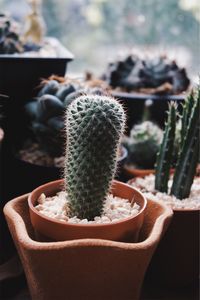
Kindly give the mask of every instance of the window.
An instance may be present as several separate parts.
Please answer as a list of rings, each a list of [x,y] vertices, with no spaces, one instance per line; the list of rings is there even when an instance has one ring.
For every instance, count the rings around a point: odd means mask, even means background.
[[[47,28],[48,35],[52,35],[60,39],[69,50],[75,54],[76,59],[70,66],[70,71],[77,72],[83,72],[87,69],[99,74],[104,70],[108,62],[114,60],[120,55],[124,55],[130,51],[149,56],[166,53],[169,57],[176,59],[179,64],[186,67],[190,75],[194,76],[198,74],[200,62],[199,55],[199,9],[198,0],[170,0],[166,1],[156,0],[78,0],[43,0],[42,9]],[[10,12],[16,19],[23,20],[29,9],[28,1],[22,0],[0,0],[1,8]]]

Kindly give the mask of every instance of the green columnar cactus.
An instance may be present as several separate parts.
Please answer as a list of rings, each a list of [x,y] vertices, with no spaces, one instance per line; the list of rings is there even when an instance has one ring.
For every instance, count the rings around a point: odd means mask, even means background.
[[[200,86],[196,95],[192,93],[188,99],[192,99],[193,107],[189,108],[189,104],[186,100],[185,112],[184,110],[183,116],[186,115],[185,119],[189,119],[187,127],[184,127],[184,139],[182,147],[179,156],[175,172],[172,186],[171,190],[171,194],[175,195],[179,199],[183,199],[188,197],[190,193],[191,186],[195,175],[196,167],[198,162],[200,137]]]
[[[126,145],[128,149],[129,153],[129,161],[137,165],[138,167],[150,169],[153,168],[156,160],[156,155],[159,149],[160,144],[162,140],[163,133],[161,129],[155,124],[150,121],[145,121],[140,124],[134,125],[130,133],[130,138],[127,139],[127,141]]]
[[[165,128],[165,130],[162,143],[157,157],[156,167],[155,184],[155,189],[160,191],[161,192],[166,192],[167,194],[168,188],[168,183],[170,171],[171,164],[172,164],[175,135],[176,123],[176,111],[177,107],[176,107],[175,103],[171,102],[169,106],[168,119]]]
[[[185,135],[192,111],[193,107],[195,103],[195,94],[193,89],[192,91],[186,99],[183,105],[183,113],[181,123],[182,123],[181,130],[181,146],[182,146],[184,141]]]
[[[66,168],[65,177],[70,204],[72,214],[77,216],[82,219],[86,218],[89,220],[93,220],[95,216],[101,215],[105,199],[110,187],[116,169],[117,155],[120,139],[124,129],[125,119],[125,114],[121,105],[115,100],[106,96],[98,96],[88,95],[79,97],[71,103],[67,110],[66,125],[67,140],[66,159]]]

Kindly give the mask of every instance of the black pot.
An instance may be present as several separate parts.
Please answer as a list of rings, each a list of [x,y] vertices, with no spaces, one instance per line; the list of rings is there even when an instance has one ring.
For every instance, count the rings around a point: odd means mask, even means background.
[[[68,62],[73,61],[73,55],[66,49],[62,47],[62,57],[50,58],[52,57],[30,57],[10,55],[0,55],[0,93],[8,96],[10,98],[5,101],[5,99],[0,101],[0,105],[2,106],[2,110],[5,118],[4,119],[3,128],[6,129],[8,139],[11,135],[14,136],[20,131],[23,130],[25,121],[23,117],[22,109],[25,103],[30,99],[36,95],[38,91],[37,88],[42,78],[47,78],[54,74],[58,76],[64,76],[66,72]]]
[[[40,82],[41,78],[47,78],[53,74],[60,76],[64,76],[66,72],[68,62],[70,62],[74,58],[72,54],[66,49],[62,50],[62,57],[57,57],[53,58],[49,57],[30,57],[10,55],[0,55],[0,93],[7,95],[11,97],[11,99],[18,99],[20,102],[34,96],[36,92],[35,89]]]
[[[126,134],[130,134],[129,133],[134,124],[141,122],[144,109],[144,104],[147,99],[152,100],[153,104],[149,107],[151,118],[154,122],[156,122],[161,128],[162,126],[163,128],[166,117],[166,112],[168,109],[168,105],[169,101],[175,101],[178,105],[178,109],[181,110],[181,105],[180,105],[183,101],[185,97],[183,93],[183,95],[152,95],[136,93],[131,93],[113,92],[112,95],[118,99],[120,100],[120,101],[123,105],[127,113],[127,126],[126,128],[127,130]]]
[[[5,181],[3,185],[3,191],[4,199],[5,203],[10,200],[20,195],[27,193],[31,191],[37,187],[45,183],[59,179],[62,177],[62,169],[55,167],[50,167],[42,166],[30,163],[19,158],[13,150],[13,152],[9,151],[10,153],[7,155],[8,159],[6,159],[6,164],[3,171],[4,176],[3,177],[3,181]],[[7,184],[6,186],[6,182],[9,182],[9,190]],[[5,172],[7,168],[10,172]]]

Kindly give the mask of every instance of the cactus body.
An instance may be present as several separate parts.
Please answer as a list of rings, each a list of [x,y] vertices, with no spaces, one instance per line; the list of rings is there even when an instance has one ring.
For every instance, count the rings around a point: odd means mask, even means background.
[[[193,107],[195,103],[195,98],[194,91],[192,91],[186,99],[183,106],[182,124],[181,131],[181,146],[183,146],[183,142],[184,142],[185,135],[189,122]]]
[[[70,103],[80,96],[88,92],[92,94],[98,90],[88,86],[82,87],[83,83],[69,78],[65,82],[65,79],[60,77],[51,76],[49,80],[42,80],[42,87],[38,94],[36,99],[30,102],[25,105],[25,110],[28,116],[31,120],[31,129],[35,136],[35,138],[38,142],[43,150],[51,156],[53,157],[63,155],[64,149],[64,145],[65,141],[63,133],[64,127],[65,127],[64,120],[65,109],[70,105]],[[99,87],[98,92],[104,93]]]
[[[40,122],[44,122],[50,118],[56,115],[62,115],[64,111],[64,106],[60,100],[55,96],[46,94],[46,95],[41,96],[38,100],[37,105],[37,115],[38,119]]]
[[[179,199],[183,199],[188,197],[190,193],[191,186],[194,178],[198,161],[199,154],[200,132],[200,103],[199,90],[198,94],[194,101],[195,101],[192,109],[187,111],[189,115],[191,110],[190,119],[188,115],[186,115],[186,119],[189,118],[189,121],[186,129],[185,130],[185,136],[181,150],[178,160],[171,190],[171,194],[175,195]]]
[[[174,141],[175,137],[176,121],[176,105],[172,102],[169,106],[169,110],[167,124],[166,122],[165,130],[162,143],[157,157],[156,167],[155,182],[155,189],[160,191],[161,192],[166,192],[167,194],[168,188],[168,183],[170,171],[170,169],[172,162],[173,157]]]
[[[132,129],[127,143],[127,147],[129,151],[129,161],[137,165],[137,167],[150,169],[153,168],[156,160],[156,155],[159,149],[159,146],[161,142],[163,133],[161,129],[155,124],[149,121],[148,121],[143,122],[143,123],[135,125]]]
[[[121,135],[124,129],[125,117],[124,111],[121,105],[115,100],[109,97],[103,96],[82,96],[73,101],[68,108],[67,113],[66,129],[67,135],[66,169],[65,176],[72,214],[82,218],[93,220],[95,216],[99,216],[102,211],[105,198],[109,190],[116,169],[117,153]]]
[[[40,97],[46,94],[55,95],[59,89],[59,85],[58,81],[52,79],[52,80],[47,81],[38,94],[38,97]]]
[[[60,90],[59,88],[56,94],[57,97],[63,102],[67,96],[76,91],[76,87],[75,86],[71,84],[66,84],[68,85],[64,85],[60,87]]]

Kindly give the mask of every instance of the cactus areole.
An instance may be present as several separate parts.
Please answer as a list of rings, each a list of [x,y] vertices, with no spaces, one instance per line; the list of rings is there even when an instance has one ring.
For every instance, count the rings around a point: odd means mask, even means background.
[[[86,95],[77,98],[68,108],[66,114],[66,133],[67,137],[66,156],[65,181],[70,202],[71,214],[83,219],[93,220],[95,216],[101,215],[105,198],[109,191],[116,170],[117,162],[117,154],[122,133],[123,133],[125,122],[125,114],[121,104],[111,97],[103,96]]]

